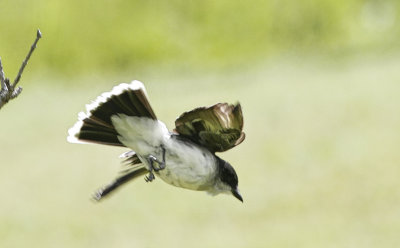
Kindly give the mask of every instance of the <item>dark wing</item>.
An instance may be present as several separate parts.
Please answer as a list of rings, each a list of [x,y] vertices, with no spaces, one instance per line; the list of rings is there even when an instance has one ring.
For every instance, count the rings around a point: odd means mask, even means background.
[[[245,133],[242,132],[243,126],[243,118],[240,104],[232,105],[225,103],[219,103],[209,107],[200,107],[188,112],[186,112],[179,116],[175,122],[175,131],[181,135],[200,145],[204,146],[212,152],[223,152],[241,143],[245,137]]]
[[[137,155],[132,150],[121,155],[121,157],[125,158],[124,163],[125,167],[113,181],[101,188],[96,191],[93,196],[93,200],[99,201],[111,193],[118,188],[131,180],[132,180],[147,173],[148,171],[145,166],[140,160]]]

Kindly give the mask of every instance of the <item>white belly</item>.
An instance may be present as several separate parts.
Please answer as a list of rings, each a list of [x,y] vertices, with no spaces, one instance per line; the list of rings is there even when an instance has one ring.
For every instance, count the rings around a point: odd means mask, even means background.
[[[165,169],[161,170],[156,173],[165,182],[175,186],[195,190],[204,190],[215,183],[214,182],[216,173],[216,163],[215,158],[208,150],[193,144],[183,143],[171,138],[165,143],[166,157],[165,159],[166,165]]]
[[[217,174],[216,159],[214,155],[206,149],[196,145],[194,143],[181,141],[171,136],[165,125],[161,121],[144,118],[121,115],[113,115],[112,120],[113,124],[120,135],[119,140],[126,146],[136,152],[142,162],[149,168],[148,155],[154,155],[158,160],[162,161],[162,151],[161,146],[165,147],[166,153],[165,161],[167,166],[162,170],[154,173],[169,184],[193,190],[204,190],[215,183],[215,175]]]

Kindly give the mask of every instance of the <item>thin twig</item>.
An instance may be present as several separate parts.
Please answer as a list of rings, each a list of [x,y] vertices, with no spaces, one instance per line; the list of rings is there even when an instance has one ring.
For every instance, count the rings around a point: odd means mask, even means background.
[[[29,60],[31,55],[35,49],[37,44],[39,40],[42,36],[42,35],[39,29],[37,31],[37,36],[29,51],[20,68],[17,76],[14,81],[13,86],[12,84],[13,89],[19,81],[22,75],[24,69],[27,64],[28,60]]]
[[[0,59],[0,73],[1,89],[5,86],[4,85],[5,77],[2,64],[1,60],[1,56]]]
[[[1,83],[0,94],[0,109],[10,100],[17,97],[22,91],[22,87],[16,87],[17,83],[19,82],[25,67],[26,66],[31,55],[35,49],[38,42],[42,35],[39,29],[37,31],[37,36],[21,66],[17,75],[12,85],[10,84],[10,80],[6,77],[4,72],[3,70],[3,66],[0,57],[0,79]]]

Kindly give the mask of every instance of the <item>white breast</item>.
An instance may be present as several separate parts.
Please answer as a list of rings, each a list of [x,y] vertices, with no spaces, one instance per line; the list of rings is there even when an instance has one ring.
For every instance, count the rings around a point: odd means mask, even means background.
[[[206,149],[189,142],[183,142],[174,138],[169,138],[165,144],[166,154],[166,165],[165,169],[159,171],[157,175],[166,182],[172,185],[194,190],[203,190],[214,184],[216,172],[216,161],[214,156]]]

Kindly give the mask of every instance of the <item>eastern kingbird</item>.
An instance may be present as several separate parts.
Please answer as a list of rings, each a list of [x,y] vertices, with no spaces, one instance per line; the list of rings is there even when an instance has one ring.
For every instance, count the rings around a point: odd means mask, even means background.
[[[157,175],[164,181],[175,186],[193,190],[205,191],[212,195],[216,195],[220,193],[229,193],[244,202],[238,188],[238,177],[233,167],[227,162],[215,155],[216,152],[222,152],[232,148],[241,143],[244,139],[242,110],[240,104],[232,105],[225,103],[219,103],[209,107],[201,107],[184,113],[175,120],[175,129],[171,132],[166,128],[165,124],[157,119],[149,103],[144,85],[140,82],[135,80],[129,84],[123,83],[113,88],[110,92],[106,92],[97,97],[91,104],[86,105],[86,113],[82,112],[78,113],[78,122],[68,131],[69,135],[67,140],[72,143],[93,143],[127,147],[133,149],[121,155],[127,164],[114,181],[97,191],[93,196],[95,200],[99,200],[123,184],[141,175],[148,174],[144,179],[148,182],[152,182]]]

